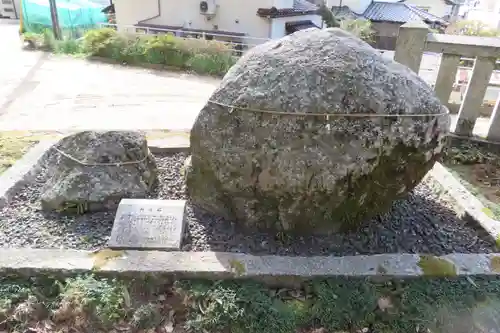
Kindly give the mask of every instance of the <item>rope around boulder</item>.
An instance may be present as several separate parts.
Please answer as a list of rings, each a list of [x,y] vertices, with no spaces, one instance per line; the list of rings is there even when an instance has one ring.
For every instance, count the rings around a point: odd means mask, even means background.
[[[111,163],[88,163],[80,160],[55,147],[51,147],[53,149],[63,156],[81,165],[86,166],[113,166],[117,167],[125,165],[130,165],[139,164],[143,162],[149,157],[148,155],[144,157],[144,158],[140,160]]]
[[[224,107],[229,108],[229,113],[231,113],[236,109],[243,111],[253,112],[260,113],[265,113],[279,115],[305,116],[326,117],[327,119],[331,117],[350,117],[359,118],[382,117],[409,117],[407,118],[416,117],[425,117],[440,116],[449,114],[449,111],[441,113],[433,114],[393,114],[395,115],[387,114],[360,113],[352,114],[336,114],[314,113],[300,113],[280,112],[276,110],[264,110],[230,105],[212,100],[208,100],[208,103],[215,104]]]

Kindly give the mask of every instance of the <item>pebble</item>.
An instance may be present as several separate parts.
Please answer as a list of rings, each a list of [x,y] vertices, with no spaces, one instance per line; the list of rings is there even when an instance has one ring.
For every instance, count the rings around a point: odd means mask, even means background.
[[[258,254],[296,255],[349,255],[391,253],[425,253],[439,255],[456,252],[461,253],[490,253],[496,250],[494,243],[486,239],[483,232],[456,215],[453,199],[444,193],[438,184],[428,177],[417,186],[407,199],[396,201],[389,212],[365,222],[358,230],[329,236],[302,235],[289,238],[284,242],[270,233],[240,228],[234,221],[227,221],[222,218],[203,211],[188,201],[186,212],[187,230],[182,250],[187,251],[221,251]],[[47,175],[46,171],[42,169],[32,184],[28,184],[19,190],[13,201],[6,207],[0,210],[0,247],[64,248],[92,250],[106,246],[112,228],[115,212],[111,211],[75,216],[66,216],[56,213],[47,213],[42,211],[38,200]],[[151,196],[153,198],[172,199],[187,199],[185,185],[180,174],[186,154],[179,153],[170,155],[156,155],[159,169],[160,185]]]

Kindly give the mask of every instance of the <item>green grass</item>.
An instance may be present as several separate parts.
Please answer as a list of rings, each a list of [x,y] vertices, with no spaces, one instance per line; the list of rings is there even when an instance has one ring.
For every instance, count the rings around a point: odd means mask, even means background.
[[[34,144],[39,141],[39,136],[28,133],[16,132],[4,132],[0,134],[0,173],[4,172],[7,169],[14,164],[16,160],[20,159],[27,150]]]
[[[376,282],[358,279],[340,279],[319,280],[307,284],[301,289],[273,289],[257,283],[243,282],[180,281],[170,285],[163,284],[160,279],[134,280],[107,279],[89,275],[64,279],[34,277],[27,279],[0,277],[0,321],[7,325],[9,331],[21,331],[38,323],[51,323],[54,332],[63,327],[95,332],[110,331],[114,327],[133,330],[145,330],[171,326],[197,332],[276,333],[310,332],[314,329],[323,328],[328,332],[359,332],[364,329],[369,329],[373,332],[428,332],[437,333],[466,332],[487,332],[486,328],[500,328],[497,322],[500,309],[500,282],[499,278],[439,279]]]

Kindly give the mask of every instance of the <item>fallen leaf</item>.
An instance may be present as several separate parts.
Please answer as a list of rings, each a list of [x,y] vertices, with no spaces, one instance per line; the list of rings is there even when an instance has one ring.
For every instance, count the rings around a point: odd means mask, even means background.
[[[381,275],[383,275],[387,273],[387,269],[382,265],[378,265],[377,268],[377,273]]]
[[[124,303],[127,308],[130,308],[131,306],[131,298],[129,293],[126,287],[124,285],[123,290],[123,295]]]
[[[166,332],[167,333],[172,333],[174,330],[174,325],[172,321],[169,321],[165,324],[164,328]]]
[[[472,285],[477,288],[478,288],[478,286],[468,275],[466,278],[471,285]]]
[[[377,304],[380,310],[385,311],[393,308],[393,305],[389,297],[381,297],[377,300]]]

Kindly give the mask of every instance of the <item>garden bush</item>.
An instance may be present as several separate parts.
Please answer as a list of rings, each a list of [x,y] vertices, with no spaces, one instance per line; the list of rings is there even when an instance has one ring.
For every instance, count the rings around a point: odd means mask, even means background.
[[[48,30],[40,34],[28,33],[24,35],[25,40],[38,40],[38,48],[47,51],[69,54],[81,54],[111,59],[117,62],[137,65],[152,64],[191,70],[201,74],[224,75],[237,59],[233,53],[233,49],[226,43],[218,41],[189,38],[180,38],[170,34],[152,35],[142,35],[123,33],[111,28],[101,28],[87,31],[81,39],[67,38],[59,42],[53,38]]]

